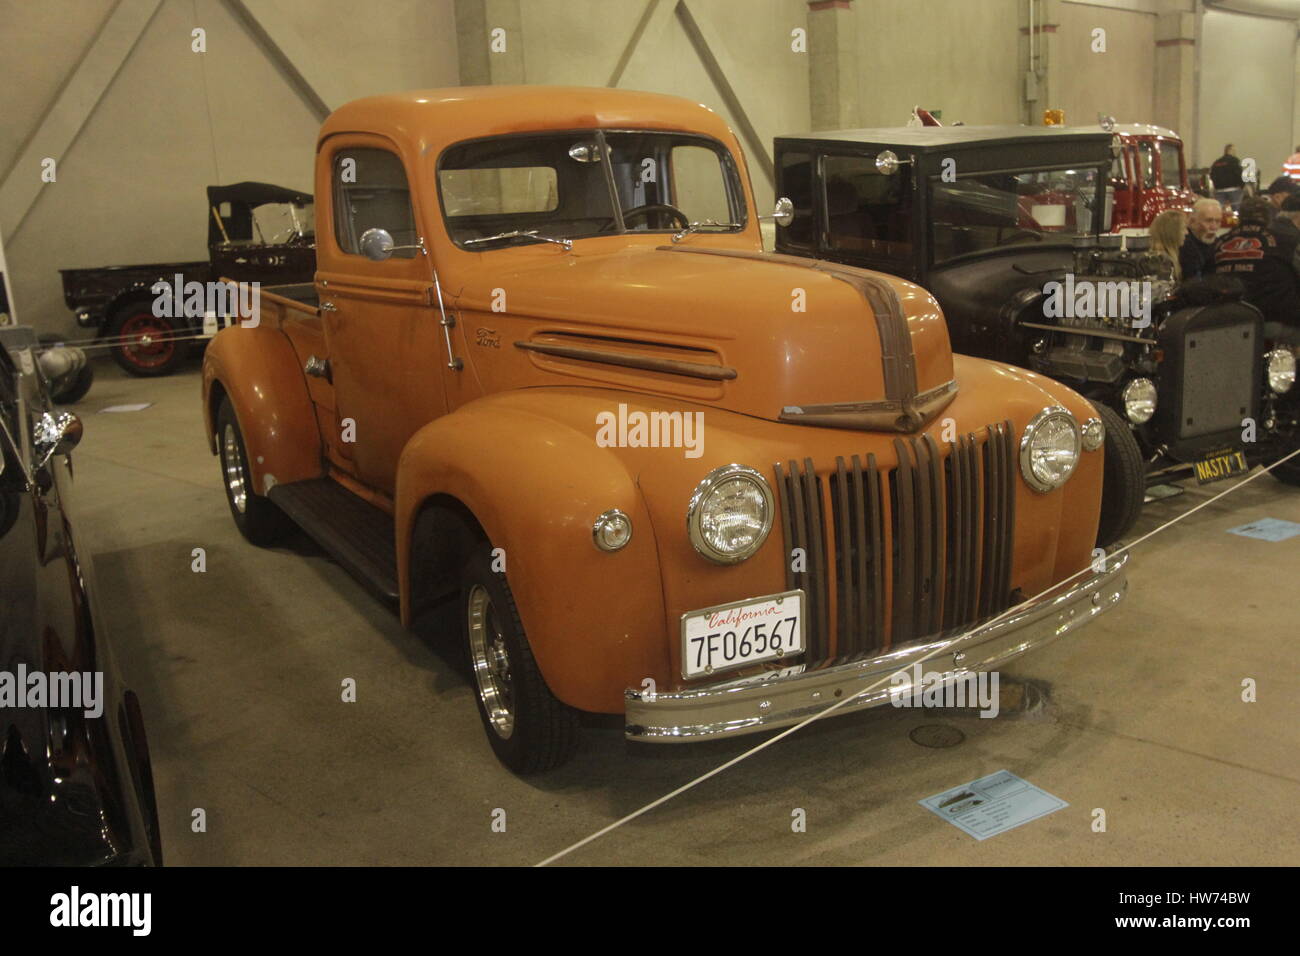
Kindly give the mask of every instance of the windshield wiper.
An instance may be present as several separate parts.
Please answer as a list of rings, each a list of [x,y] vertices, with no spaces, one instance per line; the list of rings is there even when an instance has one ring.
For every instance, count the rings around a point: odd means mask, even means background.
[[[672,237],[672,242],[676,243],[681,241],[689,235],[694,233],[705,227],[732,228],[741,228],[741,224],[732,222],[719,222],[712,220],[701,221],[689,223],[687,227]]]
[[[537,230],[514,230],[489,236],[476,238],[462,241],[462,245],[470,245],[506,239],[527,238],[561,245],[567,251],[572,249],[573,244],[571,239],[563,238],[556,238],[539,234]]]

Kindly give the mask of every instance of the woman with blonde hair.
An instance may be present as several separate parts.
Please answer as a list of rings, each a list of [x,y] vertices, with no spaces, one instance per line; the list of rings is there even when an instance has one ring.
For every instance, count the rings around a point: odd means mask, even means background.
[[[1176,282],[1180,282],[1182,278],[1179,256],[1179,252],[1187,232],[1187,217],[1184,212],[1177,210],[1166,210],[1157,215],[1150,225],[1151,252],[1160,255],[1167,260],[1171,277]]]

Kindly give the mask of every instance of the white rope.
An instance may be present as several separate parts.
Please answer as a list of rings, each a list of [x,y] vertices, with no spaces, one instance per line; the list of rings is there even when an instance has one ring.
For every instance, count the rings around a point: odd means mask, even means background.
[[[842,699],[733,758],[716,768],[694,779],[537,863],[538,867],[546,866],[609,833],[748,758],[881,686],[885,682],[946,650],[974,631],[967,631],[944,642],[929,653],[848,697]],[[1271,464],[1108,555],[1108,560],[1115,558],[1170,527],[1300,454],[1300,447]],[[1090,565],[1043,591],[979,625],[977,629],[983,630],[1027,607],[1042,597],[1093,569]]]

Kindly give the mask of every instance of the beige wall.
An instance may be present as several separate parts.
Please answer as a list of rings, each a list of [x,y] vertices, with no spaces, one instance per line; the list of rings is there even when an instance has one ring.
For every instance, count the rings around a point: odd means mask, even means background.
[[[1297,142],[1293,128],[1296,85],[1296,21],[1273,19],[1232,12],[1206,11],[1201,24],[1199,127],[1200,131],[1200,165],[1212,163],[1225,143],[1234,142],[1239,157],[1256,159],[1263,185],[1282,173],[1281,166]]]
[[[1021,114],[1020,26],[1024,18],[1024,0],[913,0],[903,3],[892,0],[857,0],[854,4],[860,50],[860,98],[863,127],[905,125],[914,106],[941,109],[944,124],[962,120],[969,125],[1019,123]]]
[[[59,268],[206,258],[205,185],[252,179],[310,190],[318,112],[245,23],[239,5],[212,0],[163,0],[118,72],[66,151],[57,156],[57,182],[43,185],[21,220],[1,223],[17,312],[37,327],[72,334],[77,328],[62,299]],[[264,24],[271,39],[300,54],[295,69],[322,91],[330,107],[352,97],[404,88],[456,85],[456,49],[450,1],[388,0],[394,17],[374,17],[365,30],[357,30],[351,0],[270,4],[269,0],[249,0],[246,8],[256,19],[268,8]],[[91,0],[34,4],[8,0],[0,5],[0,60],[20,81],[0,85],[0,175],[39,177],[40,169],[11,169],[21,145],[32,137],[113,4]],[[190,52],[191,31],[196,25],[207,30],[207,53]]]
[[[40,186],[34,201],[0,204],[15,302],[23,316],[44,328],[73,331],[72,320],[62,302],[58,268],[203,257],[206,232],[203,186],[252,178],[310,189],[313,141],[322,112],[353,97],[397,89],[456,85],[462,74],[539,84],[615,85],[684,95],[714,108],[737,130],[746,148],[762,213],[774,198],[766,167],[774,135],[811,128],[809,55],[791,50],[791,31],[808,28],[812,14],[805,0],[370,0],[163,0],[118,69],[100,76],[103,97],[78,120],[68,148],[58,150],[58,183]],[[944,122],[1017,123],[1027,116],[1024,99],[1027,0],[853,0],[851,17],[861,126],[903,124],[916,104],[943,110]],[[1208,164],[1224,140],[1234,140],[1270,176],[1296,140],[1295,22],[1210,11],[1201,18],[1194,51],[1202,73],[1196,123],[1207,148],[1194,160]],[[1154,120],[1155,12],[1198,10],[1196,0],[1045,0],[1041,5],[1058,28],[1045,47],[1055,58],[1049,95],[1073,123],[1092,123],[1099,111],[1129,122]],[[149,9],[158,0],[0,0],[0,54],[8,79],[0,88],[0,190],[15,177],[40,177],[30,155],[15,169],[25,147],[49,131],[47,117],[104,28],[127,4]],[[490,29],[500,20],[510,31],[510,56],[496,61],[484,55]],[[198,24],[208,31],[208,53],[190,53],[190,30]],[[1091,29],[1107,29],[1107,53],[1090,52]]]
[[[1059,5],[1060,15],[1056,50],[1060,58],[1061,100],[1053,105],[1065,110],[1067,122],[1073,125],[1095,124],[1099,113],[1112,115],[1121,123],[1151,123],[1154,118],[1155,36],[1156,16],[1149,13],[1110,8],[1098,5],[1063,2]],[[1105,31],[1105,53],[1093,52],[1093,32],[1097,28]]]

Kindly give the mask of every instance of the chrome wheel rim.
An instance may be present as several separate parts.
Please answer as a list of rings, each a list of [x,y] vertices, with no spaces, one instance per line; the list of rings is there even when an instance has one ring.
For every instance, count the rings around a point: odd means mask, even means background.
[[[492,600],[486,589],[480,585],[474,585],[470,590],[467,610],[469,643],[471,662],[478,693],[490,726],[501,739],[509,739],[513,732],[514,722],[514,697],[510,662],[504,635]]]
[[[226,488],[230,502],[240,514],[245,513],[247,503],[246,478],[237,438],[233,424],[227,423],[223,433],[223,466]]]

